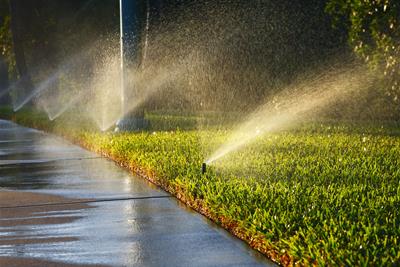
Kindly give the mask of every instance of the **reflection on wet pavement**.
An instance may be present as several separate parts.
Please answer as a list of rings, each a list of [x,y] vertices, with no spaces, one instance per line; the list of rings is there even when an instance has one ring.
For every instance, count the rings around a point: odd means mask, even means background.
[[[34,130],[21,127],[10,122],[0,120],[0,190],[31,194],[43,197],[51,195],[49,203],[62,203],[68,200],[95,200],[121,198],[126,200],[51,206],[23,208],[1,208],[6,203],[0,203],[0,257],[29,258],[78,264],[101,264],[117,266],[259,266],[272,265],[265,258],[203,217],[187,208],[172,197],[162,198],[130,199],[125,198],[169,196],[168,194],[146,181],[131,175],[108,160],[70,144],[59,138]]]

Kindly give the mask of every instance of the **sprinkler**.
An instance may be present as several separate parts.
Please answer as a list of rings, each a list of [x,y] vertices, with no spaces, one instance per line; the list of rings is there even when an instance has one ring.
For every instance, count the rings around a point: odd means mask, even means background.
[[[201,171],[202,169],[202,174],[205,174],[206,173],[207,165],[206,163],[202,163],[202,167]]]

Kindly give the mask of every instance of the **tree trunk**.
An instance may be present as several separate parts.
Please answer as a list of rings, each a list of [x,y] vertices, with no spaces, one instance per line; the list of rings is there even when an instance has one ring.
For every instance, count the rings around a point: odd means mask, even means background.
[[[9,86],[8,71],[8,67],[5,61],[3,56],[0,56],[0,105],[7,105],[11,104],[11,101],[9,91]]]
[[[11,29],[12,33],[13,41],[13,45],[16,63],[16,67],[19,74],[19,78],[21,81],[21,85],[24,95],[34,89],[34,87],[27,67],[25,55],[23,45],[23,26],[22,24],[23,16],[22,12],[24,8],[24,0],[10,0]]]

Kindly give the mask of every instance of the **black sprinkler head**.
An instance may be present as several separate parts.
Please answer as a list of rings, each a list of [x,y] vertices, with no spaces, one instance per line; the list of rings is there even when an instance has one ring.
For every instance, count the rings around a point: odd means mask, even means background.
[[[206,163],[202,163],[202,174],[205,174],[206,172],[207,167]]]

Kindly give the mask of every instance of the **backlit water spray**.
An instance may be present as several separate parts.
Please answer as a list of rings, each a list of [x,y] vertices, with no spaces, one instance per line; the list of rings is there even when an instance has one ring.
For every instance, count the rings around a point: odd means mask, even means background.
[[[13,111],[15,112],[19,110],[34,98],[40,96],[42,92],[46,90],[55,83],[58,79],[59,74],[60,72],[58,71],[52,75],[44,81],[36,88],[22,98],[16,100],[13,104]]]
[[[61,67],[51,73],[44,79],[32,90],[27,94],[19,97],[14,100],[13,105],[13,111],[15,112],[19,110],[23,107],[28,103],[34,99],[38,99],[42,98],[44,94],[48,91],[52,91],[58,87],[58,83],[61,77],[72,71],[76,71],[77,67],[83,64],[88,58],[90,54],[94,48],[89,48],[67,60]],[[18,90],[18,88],[14,88],[14,90]]]
[[[67,102],[61,104],[57,102],[57,107],[52,106],[51,108],[48,104],[47,102],[46,105],[43,105],[43,108],[48,115],[50,121],[52,121],[56,119],[73,106],[80,101],[82,97],[82,93],[78,93],[77,95],[67,100]]]
[[[357,67],[353,68],[349,68],[326,71],[319,75],[315,75],[286,88],[283,93],[276,95],[273,100],[268,102],[260,107],[255,111],[241,124],[236,128],[226,142],[219,147],[204,163],[211,164],[216,161],[233,152],[241,149],[245,146],[255,141],[258,137],[295,126],[303,121],[307,118],[315,116],[332,107],[335,102],[350,97],[358,92],[372,82],[374,76],[363,67]],[[284,94],[289,91],[288,95]]]

